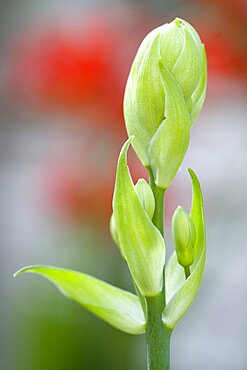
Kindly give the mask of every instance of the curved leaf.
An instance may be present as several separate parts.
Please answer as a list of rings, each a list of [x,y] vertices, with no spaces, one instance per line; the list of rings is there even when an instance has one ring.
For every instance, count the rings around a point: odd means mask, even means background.
[[[206,255],[205,234],[204,219],[203,200],[199,182],[194,172],[190,168],[189,171],[192,181],[193,193],[192,205],[190,215],[195,226],[196,231],[195,255],[193,264],[191,267],[191,274],[187,280],[185,280],[183,268],[178,264],[175,252],[170,258],[166,272],[166,286],[168,303],[163,312],[163,322],[168,328],[173,329],[191,305],[194,299],[200,285],[204,268]]]
[[[118,329],[130,334],[141,334],[145,332],[145,321],[141,305],[138,297],[133,294],[113,286],[91,276],[76,271],[47,266],[34,265],[32,266],[25,267],[15,273],[14,277],[24,273],[33,273],[38,274],[46,278],[54,284],[62,294],[78,303],[88,310]]]

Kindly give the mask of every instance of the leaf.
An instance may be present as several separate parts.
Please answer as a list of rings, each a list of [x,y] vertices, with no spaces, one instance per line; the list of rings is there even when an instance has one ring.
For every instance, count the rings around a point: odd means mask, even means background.
[[[153,296],[157,294],[162,290],[163,278],[163,271],[165,260],[165,246],[163,238],[159,231],[153,224],[143,206],[137,194],[128,169],[126,156],[132,137],[124,145],[119,155],[113,201],[113,212],[118,236],[120,243],[120,247],[125,257],[133,279],[143,296]]]
[[[63,295],[82,305],[86,309],[118,329],[130,334],[141,334],[145,332],[145,321],[141,305],[138,297],[131,293],[127,292],[86,274],[71,270],[63,269],[50,266],[33,265],[31,266],[25,267],[16,272],[14,276],[17,276],[23,273],[33,273],[38,274],[46,278],[54,284]]]
[[[164,310],[163,315],[163,322],[168,328],[173,329],[191,305],[195,297],[201,282],[204,269],[206,254],[206,252],[204,218],[203,201],[202,194],[199,182],[194,172],[189,168],[189,172],[192,180],[193,196],[190,215],[195,226],[196,230],[196,237],[194,262],[191,268],[191,274],[187,280],[185,280],[184,271],[178,263],[175,253],[170,258],[166,272],[167,305]]]

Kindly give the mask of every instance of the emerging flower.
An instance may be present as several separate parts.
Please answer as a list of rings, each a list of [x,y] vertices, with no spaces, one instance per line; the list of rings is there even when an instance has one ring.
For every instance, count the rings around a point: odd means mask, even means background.
[[[173,179],[184,157],[189,143],[191,126],[201,110],[206,95],[206,58],[204,46],[194,28],[185,21],[176,18],[173,22],[160,26],[147,35],[140,46],[132,66],[126,87],[124,103],[124,113],[128,135],[134,135],[133,146],[143,165],[152,169],[155,179],[156,185],[163,188],[167,188]]]

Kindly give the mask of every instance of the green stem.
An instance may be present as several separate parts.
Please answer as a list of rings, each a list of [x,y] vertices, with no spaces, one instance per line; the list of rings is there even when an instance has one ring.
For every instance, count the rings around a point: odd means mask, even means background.
[[[170,343],[171,331],[167,329],[164,325],[162,321],[162,314],[164,307],[164,296],[162,292],[158,295],[153,297],[146,297],[147,307],[147,321],[146,332],[147,354],[147,360],[148,370],[170,370]]]
[[[150,186],[153,192],[155,200],[155,211],[152,219],[153,223],[159,230],[164,237],[164,199],[165,189],[163,189],[155,185],[153,174],[151,169],[150,168],[148,169],[149,173]]]
[[[147,356],[148,370],[170,370],[170,343],[171,331],[164,326],[162,319],[162,314],[166,304],[165,279],[165,272],[164,270],[163,289],[157,296],[151,297],[146,297],[147,320],[146,329]],[[155,210],[152,221],[164,237],[164,196],[165,190],[157,186],[154,181],[154,177],[151,169],[148,167],[150,184],[155,200]]]

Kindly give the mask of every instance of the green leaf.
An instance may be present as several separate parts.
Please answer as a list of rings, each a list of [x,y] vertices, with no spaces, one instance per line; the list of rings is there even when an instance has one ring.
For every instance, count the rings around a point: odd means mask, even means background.
[[[132,137],[124,145],[120,153],[117,169],[116,180],[113,201],[113,212],[118,236],[120,243],[120,247],[125,257],[133,279],[143,296],[153,296],[157,294],[162,290],[163,278],[163,271],[165,260],[165,247],[163,238],[158,229],[154,226],[142,204],[136,191],[127,166],[127,151]]]
[[[195,226],[196,232],[196,239],[194,253],[194,262],[191,268],[191,275],[185,280],[183,268],[178,264],[175,252],[170,258],[166,272],[166,277],[167,305],[164,310],[163,315],[163,322],[168,328],[173,329],[191,305],[195,297],[201,282],[204,269],[206,255],[205,232],[204,221],[203,198],[199,182],[194,172],[189,168],[189,172],[192,180],[193,196],[190,215]]]
[[[25,267],[15,273],[14,277],[24,273],[33,273],[38,274],[46,278],[54,284],[62,294],[83,306],[85,308],[121,331],[131,334],[141,334],[145,332],[145,321],[141,305],[138,297],[126,291],[120,289],[93,277],[76,271],[47,266],[34,265],[32,266]]]

